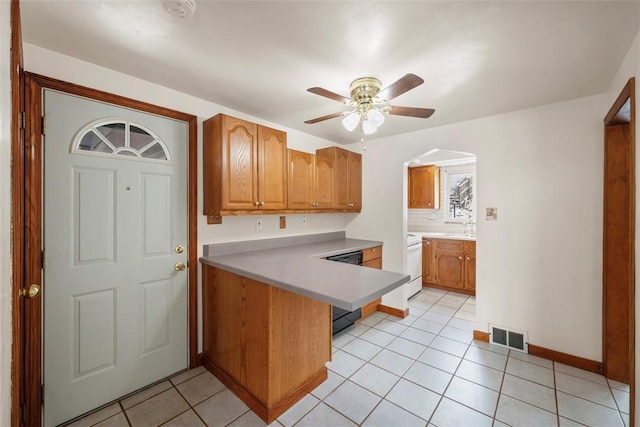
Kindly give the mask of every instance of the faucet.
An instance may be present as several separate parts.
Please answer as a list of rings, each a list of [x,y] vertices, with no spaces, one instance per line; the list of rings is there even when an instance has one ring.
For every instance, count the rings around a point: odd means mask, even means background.
[[[475,235],[475,223],[472,217],[470,215],[465,222],[463,224],[463,231],[464,235],[468,236],[471,235]]]

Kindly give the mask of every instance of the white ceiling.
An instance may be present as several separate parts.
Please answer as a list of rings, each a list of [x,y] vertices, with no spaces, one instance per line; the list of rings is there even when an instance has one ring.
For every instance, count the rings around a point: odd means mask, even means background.
[[[276,123],[340,143],[358,142],[359,134],[344,131],[339,118],[308,126],[303,121],[346,109],[339,103],[305,91],[315,85],[348,96],[350,81],[361,76],[379,77],[385,87],[409,72],[421,76],[426,83],[394,99],[392,105],[433,108],[437,111],[430,119],[390,116],[373,137],[381,137],[605,92],[636,34],[640,23],[640,2],[608,1],[529,2],[341,1],[198,1],[194,18],[185,21],[168,15],[160,1],[116,0],[21,0],[24,41],[150,81]]]

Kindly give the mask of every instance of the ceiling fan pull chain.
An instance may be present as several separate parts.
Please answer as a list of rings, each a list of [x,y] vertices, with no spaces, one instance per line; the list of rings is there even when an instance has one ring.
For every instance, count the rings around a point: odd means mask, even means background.
[[[360,123],[361,139],[360,143],[361,142],[363,147],[363,151],[367,151],[366,150],[365,133],[364,132],[363,123],[361,119]]]

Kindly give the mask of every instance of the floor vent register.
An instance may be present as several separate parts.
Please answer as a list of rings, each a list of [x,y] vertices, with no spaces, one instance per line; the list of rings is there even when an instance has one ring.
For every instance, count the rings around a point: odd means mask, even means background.
[[[502,327],[494,325],[490,325],[490,344],[496,345],[526,353],[528,353],[528,347],[527,332]]]

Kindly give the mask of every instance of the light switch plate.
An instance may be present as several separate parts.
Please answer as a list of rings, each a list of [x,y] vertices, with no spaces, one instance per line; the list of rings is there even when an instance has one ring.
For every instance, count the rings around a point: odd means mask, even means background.
[[[497,214],[498,216],[497,208],[493,207],[495,208],[486,208],[486,220],[497,220]]]

